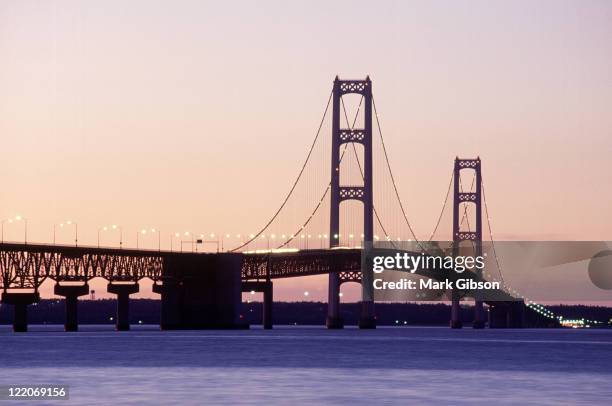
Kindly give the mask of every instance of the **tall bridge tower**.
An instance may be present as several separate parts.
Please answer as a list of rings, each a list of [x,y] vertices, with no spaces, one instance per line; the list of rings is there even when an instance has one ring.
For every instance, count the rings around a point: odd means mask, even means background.
[[[350,199],[358,200],[363,203],[364,245],[372,244],[374,235],[373,228],[373,196],[372,131],[372,83],[368,75],[365,80],[340,80],[337,76],[334,82],[333,93],[331,172],[330,237],[330,249],[339,246],[340,238],[340,206],[342,201]],[[364,147],[363,168],[363,185],[340,185],[340,150],[342,145],[351,142],[361,143]],[[364,117],[363,128],[341,128],[340,112],[342,95],[351,94],[361,94],[364,104]],[[333,272],[329,274],[328,313],[326,324],[328,328],[343,328],[343,321],[339,313],[340,295],[340,284],[345,281],[339,272]],[[359,323],[360,328],[375,328],[374,309],[374,304],[371,292],[372,287],[366,275],[362,275],[362,311]]]
[[[462,243],[469,242],[473,245],[473,256],[482,256],[482,209],[481,200],[482,192],[481,161],[479,157],[475,159],[464,159],[456,158],[454,166],[454,192],[453,215],[453,251],[454,255],[458,255]],[[459,296],[459,292],[453,291],[451,317],[450,324],[452,328],[462,328],[462,321],[460,315]],[[473,324],[473,328],[483,328],[485,324],[485,318],[483,306],[483,302],[476,297],[475,308],[475,316]],[[462,190],[461,183],[461,174],[467,170],[473,170],[475,190],[466,192]],[[464,218],[460,209],[465,209],[464,214],[467,214],[466,204],[473,204],[475,211],[475,223],[472,231],[469,227],[469,220],[467,220],[468,229],[463,228]]]

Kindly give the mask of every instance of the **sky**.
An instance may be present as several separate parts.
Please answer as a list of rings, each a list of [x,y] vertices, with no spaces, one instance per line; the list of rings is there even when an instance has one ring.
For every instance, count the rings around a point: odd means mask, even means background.
[[[96,245],[99,228],[117,223],[124,231],[124,244],[132,247],[141,228],[161,230],[162,246],[168,249],[172,233],[241,234],[256,232],[278,208],[299,171],[320,121],[334,78],[372,78],[374,96],[397,186],[417,237],[427,238],[439,215],[454,158],[481,156],[488,204],[496,240],[612,240],[612,165],[612,4],[607,1],[382,1],[375,4],[363,1],[268,1],[229,3],[200,1],[104,1],[8,1],[0,3],[0,137],[2,144],[0,218],[28,218],[28,241],[51,242],[55,223],[57,243],[73,243],[73,228],[56,226],[69,220],[77,223],[79,244]],[[324,277],[279,282],[274,298],[283,299],[326,299]],[[24,221],[4,224],[6,240],[23,240]],[[156,248],[157,238],[149,233],[138,238],[142,247]],[[102,245],[119,245],[116,232],[102,232]],[[320,168],[307,182],[325,184],[325,170]],[[320,190],[310,191],[304,208],[312,208]],[[327,160],[322,140],[320,165]],[[351,286],[346,297],[352,298],[358,289]],[[396,213],[388,220],[402,225]],[[449,222],[441,224],[448,235]]]

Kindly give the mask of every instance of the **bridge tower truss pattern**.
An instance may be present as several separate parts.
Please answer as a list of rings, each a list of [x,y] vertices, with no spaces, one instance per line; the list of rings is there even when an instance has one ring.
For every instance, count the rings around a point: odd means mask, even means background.
[[[336,76],[333,89],[332,136],[331,161],[330,236],[330,248],[338,247],[340,240],[340,209],[342,201],[351,199],[363,202],[364,246],[372,244],[374,235],[373,224],[373,167],[372,136],[372,83],[369,77],[364,80],[341,80]],[[361,279],[342,273],[334,272],[329,274],[328,313],[326,324],[328,328],[342,328],[343,324],[339,309],[340,303],[339,296],[341,282],[360,281],[362,285],[362,311],[359,324],[361,328],[375,328],[374,309],[374,304],[371,291],[372,286],[367,275],[362,275]],[[353,142],[362,144],[364,153],[363,162],[363,185],[340,185],[340,157],[342,144]],[[340,113],[342,96],[348,94],[358,94],[363,97],[364,107],[364,117],[363,128],[341,128],[341,118]]]
[[[455,159],[454,168],[453,231],[453,254],[457,256],[462,245],[469,241],[473,248],[473,256],[482,256],[482,184],[481,161],[479,157],[475,159]],[[462,328],[462,321],[460,315],[459,292],[454,291],[452,299],[451,319],[450,324],[452,328]],[[483,328],[485,324],[485,318],[483,306],[483,301],[476,299],[475,306],[475,317],[473,323],[473,328]],[[473,186],[476,186],[474,191],[472,186],[469,191],[464,191],[462,187],[461,177],[462,173],[468,172],[474,170]],[[468,208],[466,205],[473,205],[475,212],[475,223],[471,230],[467,216]],[[465,221],[467,229],[462,228]]]

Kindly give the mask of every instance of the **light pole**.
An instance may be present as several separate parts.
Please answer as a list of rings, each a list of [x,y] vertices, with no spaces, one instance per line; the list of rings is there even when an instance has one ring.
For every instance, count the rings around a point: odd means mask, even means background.
[[[114,230],[118,229],[120,234],[120,239],[119,243],[120,245],[120,249],[122,249],[122,234],[123,236],[122,230],[123,232],[122,227],[114,224],[110,227]]]
[[[241,234],[237,234],[236,237],[238,245],[242,245],[244,241],[242,239]]]
[[[188,237],[191,236],[191,240],[187,240],[184,242],[187,242],[191,244],[192,253],[194,251],[194,247],[193,234],[187,231],[183,234]],[[181,241],[181,250],[182,252],[182,247],[183,241]]]
[[[158,239],[158,251],[161,251],[161,235],[160,231],[155,228],[153,228],[149,231],[154,234],[157,233]]]
[[[222,235],[221,240],[221,252],[225,251],[224,250],[224,240]],[[231,237],[230,234],[225,234],[225,238],[228,239],[232,238]]]
[[[13,218],[11,218],[0,220],[1,226],[1,238],[2,244],[4,241],[4,223],[7,222],[11,224],[14,222],[22,220],[22,219],[25,220],[25,239],[27,244],[27,219],[22,218],[22,217],[18,215]]]
[[[20,221],[23,220],[24,222],[24,243],[27,244],[27,230],[28,222],[27,218],[25,218],[19,215],[17,215],[14,220],[16,221]],[[13,221],[12,219],[8,219],[9,223],[12,223]]]
[[[219,251],[219,238],[217,238],[216,242],[214,239],[216,234],[212,233],[210,235],[211,238],[211,242],[216,243],[217,249],[217,254]]]
[[[74,225],[75,227],[75,246],[78,246],[78,224],[75,222],[70,221],[72,220],[67,220],[65,224],[68,225]],[[55,243],[55,224],[54,226],[54,245]],[[60,227],[64,227],[64,223],[60,223]]]
[[[54,231],[53,240],[55,246],[56,240],[56,226],[54,223]],[[64,223],[60,223],[59,225],[61,229],[62,228],[64,227]]]
[[[7,220],[10,223],[12,223],[12,218],[8,218],[10,219],[4,219],[0,221],[1,223],[1,238],[2,244],[4,241],[4,224]]]
[[[223,235],[219,238],[218,236],[216,240],[212,239],[215,238],[215,234],[213,233],[210,234],[210,240],[206,240],[205,238],[205,234],[201,232],[200,237],[200,238],[196,240],[196,253],[197,251],[197,245],[199,244],[204,246],[204,244],[215,244],[216,246],[216,252],[218,253],[219,251],[220,241],[222,242]]]
[[[143,229],[139,232],[137,232],[136,237],[137,245],[136,243],[136,248],[139,248],[139,234],[146,235],[148,231],[152,234],[158,233],[158,250],[161,251],[161,237],[160,233],[157,229],[153,228],[149,229],[151,230]]]
[[[100,248],[100,231],[107,231],[109,227],[105,226],[101,228],[98,228],[97,233],[97,247]]]
[[[175,237],[180,238],[180,233],[176,232],[175,233],[170,235],[170,250],[172,253],[173,249],[173,241]],[[182,243],[181,245],[181,252],[182,250]],[[179,241],[180,243],[180,240]]]

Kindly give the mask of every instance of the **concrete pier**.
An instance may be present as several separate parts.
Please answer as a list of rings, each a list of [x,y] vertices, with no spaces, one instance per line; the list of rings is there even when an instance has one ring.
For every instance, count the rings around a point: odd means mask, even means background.
[[[376,320],[374,314],[374,302],[371,300],[365,300],[361,302],[361,315],[359,321],[359,329],[376,329]]]
[[[161,328],[165,330],[182,329],[238,329],[249,327],[240,321],[241,297],[241,276],[242,254],[223,253],[221,254],[193,254],[171,255],[164,258],[164,273],[161,283],[153,290],[162,295]]]
[[[329,273],[328,296],[328,312],[326,320],[326,325],[328,329],[342,329],[344,326],[343,321],[340,315],[340,277],[337,272]]]
[[[360,317],[358,325],[360,329],[375,329],[376,325],[373,283],[373,272],[371,266],[367,266],[361,270],[361,288],[362,292],[361,311]]]
[[[472,327],[475,329],[481,329],[485,327],[486,321],[486,316],[484,310],[483,302],[479,300],[476,300],[474,306],[474,319]]]
[[[451,310],[451,314],[450,327],[454,329],[459,329],[463,327],[463,324],[461,316],[460,300],[459,293],[455,290],[453,290],[452,295]]]
[[[128,283],[124,284],[114,283],[110,282],[107,286],[107,291],[117,295],[116,329],[118,331],[126,331],[130,330],[129,315],[129,295],[139,292],[139,287],[138,283]]]
[[[180,324],[180,316],[179,311],[181,307],[181,302],[183,298],[182,291],[182,285],[173,280],[169,279],[170,280],[165,280],[161,283],[157,282],[153,284],[152,289],[153,292],[161,295],[161,304],[160,327],[161,330],[168,330],[177,329]]]
[[[89,293],[89,288],[88,284],[80,285],[60,285],[58,282],[54,287],[54,294],[56,295],[65,297],[65,309],[66,313],[65,324],[65,331],[78,331],[78,297],[86,295]]]
[[[523,328],[525,325],[525,305],[523,301],[506,301],[504,302],[497,302],[489,304],[489,328]]]
[[[271,281],[268,281],[265,289],[263,293],[264,298],[263,311],[263,329],[272,329],[273,325],[273,317],[272,319],[273,311],[273,285]]]
[[[273,285],[272,281],[249,281],[242,283],[242,292],[263,292],[263,312],[262,323],[264,329],[273,329]]]
[[[39,302],[40,297],[38,292],[31,293],[11,292],[3,292],[1,299],[2,303],[14,306],[13,331],[16,332],[27,332],[28,328],[27,319],[27,306],[31,304]]]

